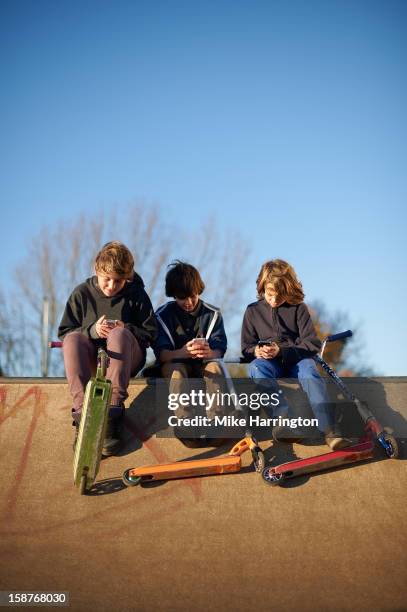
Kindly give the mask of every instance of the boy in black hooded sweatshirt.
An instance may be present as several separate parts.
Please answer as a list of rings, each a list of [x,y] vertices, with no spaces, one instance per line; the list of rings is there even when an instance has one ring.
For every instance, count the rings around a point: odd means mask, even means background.
[[[121,431],[124,414],[124,401],[128,397],[127,390],[130,377],[135,375],[144,365],[146,357],[146,349],[157,336],[157,325],[153,309],[141,278],[134,270],[134,259],[128,248],[120,242],[114,241],[106,244],[97,255],[95,261],[95,275],[75,288],[69,298],[58,331],[58,336],[63,342],[64,363],[70,391],[73,399],[72,414],[77,436],[84,396],[84,391],[87,383],[96,370],[97,352],[98,347],[106,347],[110,360],[107,376],[112,382],[112,404],[109,411],[107,431],[102,452],[104,456],[115,454],[120,446]]]
[[[312,357],[321,349],[321,343],[318,338],[307,307],[303,301],[304,293],[294,270],[285,260],[276,259],[263,264],[257,279],[257,291],[259,299],[247,307],[244,317],[241,335],[242,354],[251,360],[250,373],[252,379],[263,385],[268,381],[276,388],[276,378],[285,377],[298,378],[301,386],[308,396],[313,411],[319,422],[319,428],[325,435],[326,442],[333,451],[349,445],[351,441],[341,436],[335,423],[334,416],[323,378],[319,374],[315,363]],[[306,434],[301,431],[280,426],[273,429],[274,440],[296,441]],[[285,399],[281,395],[279,416],[287,416],[289,410]]]

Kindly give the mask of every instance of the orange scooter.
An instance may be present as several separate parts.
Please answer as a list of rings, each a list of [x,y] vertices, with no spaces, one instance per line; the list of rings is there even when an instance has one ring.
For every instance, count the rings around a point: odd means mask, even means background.
[[[141,483],[174,479],[187,478],[198,476],[216,475],[240,472],[241,466],[241,455],[250,449],[252,456],[255,470],[261,474],[265,466],[265,456],[248,426],[246,426],[245,437],[233,446],[228,456],[191,460],[133,468],[126,470],[123,474],[122,480],[126,486],[135,486]],[[226,381],[228,389],[231,394],[235,393],[232,380],[223,360],[217,359]],[[243,411],[239,405],[235,404],[235,411]]]

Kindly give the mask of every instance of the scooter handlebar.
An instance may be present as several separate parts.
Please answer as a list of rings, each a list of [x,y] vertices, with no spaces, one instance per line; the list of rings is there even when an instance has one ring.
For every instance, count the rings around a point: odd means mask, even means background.
[[[326,342],[332,342],[350,337],[354,334],[351,330],[346,331],[331,335],[326,338]]]

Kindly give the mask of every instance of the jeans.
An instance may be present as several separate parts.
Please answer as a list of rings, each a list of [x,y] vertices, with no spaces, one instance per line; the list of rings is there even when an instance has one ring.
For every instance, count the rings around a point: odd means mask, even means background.
[[[259,357],[250,363],[250,376],[259,386],[267,388],[271,388],[280,394],[280,403],[274,416],[288,417],[290,410],[286,400],[277,383],[276,379],[286,377],[293,378],[297,378],[303,390],[307,395],[312,409],[315,416],[318,420],[318,426],[321,431],[325,433],[334,430],[334,415],[327,391],[325,382],[319,374],[315,363],[312,358],[301,359],[297,364],[288,368],[284,368],[278,359],[267,360]]]

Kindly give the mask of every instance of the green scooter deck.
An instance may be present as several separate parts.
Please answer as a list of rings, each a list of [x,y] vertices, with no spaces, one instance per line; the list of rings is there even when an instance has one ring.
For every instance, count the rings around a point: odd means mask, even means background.
[[[81,494],[85,494],[92,486],[95,481],[98,472],[102,454],[102,449],[106,431],[108,414],[111,400],[112,390],[111,381],[106,379],[98,368],[97,377],[92,377],[86,386],[84,402],[74,457],[74,485],[80,488]]]

